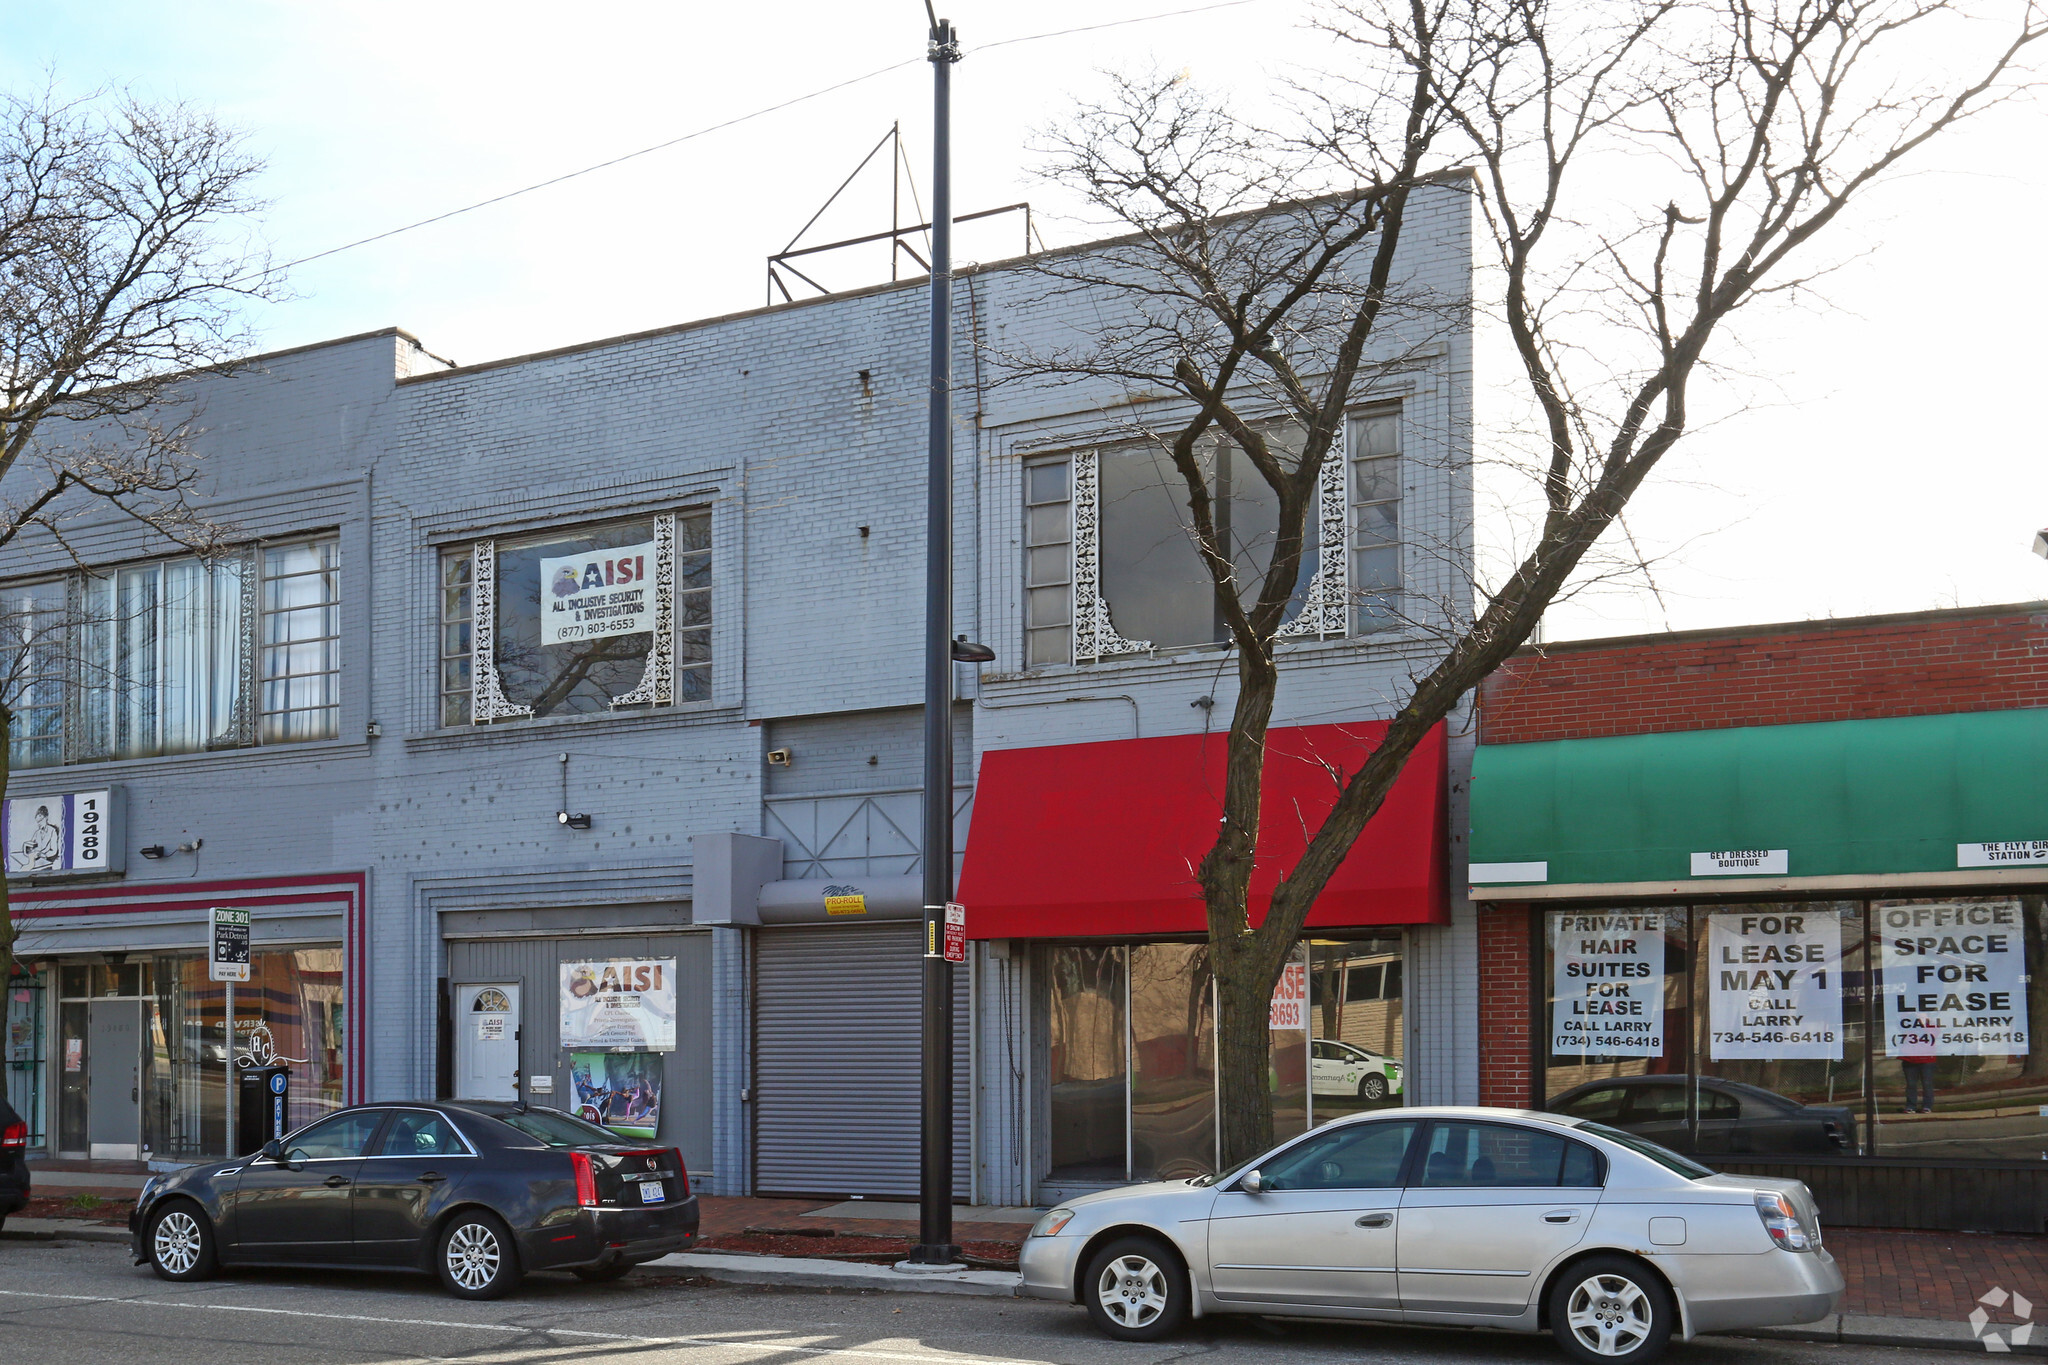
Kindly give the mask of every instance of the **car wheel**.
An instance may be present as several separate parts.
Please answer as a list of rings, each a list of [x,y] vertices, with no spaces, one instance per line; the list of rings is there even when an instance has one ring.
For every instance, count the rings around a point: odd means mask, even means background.
[[[509,1229],[497,1216],[483,1210],[471,1210],[458,1214],[442,1232],[435,1264],[442,1283],[450,1293],[460,1298],[482,1300],[501,1298],[512,1291],[522,1277]]]
[[[152,1268],[160,1278],[175,1281],[194,1281],[210,1277],[217,1268],[213,1233],[208,1219],[197,1206],[185,1200],[175,1200],[155,1212],[150,1219],[146,1242]]]
[[[1177,1256],[1156,1238],[1133,1236],[1117,1239],[1099,1250],[1091,1259],[1085,1272],[1083,1298],[1092,1323],[1109,1337],[1126,1341],[1153,1341],[1177,1331],[1188,1317],[1190,1292],[1187,1275]]]
[[[1358,1085],[1358,1097],[1363,1100],[1376,1101],[1383,1099],[1387,1093],[1387,1084],[1383,1075],[1373,1074],[1362,1078]]]
[[[1653,1360],[1663,1353],[1672,1331],[1674,1312],[1671,1297],[1661,1282],[1639,1262],[1626,1257],[1594,1256],[1567,1268],[1552,1288],[1548,1307],[1552,1334],[1564,1351],[1576,1361],[1634,1365]]]
[[[583,1281],[596,1283],[614,1281],[621,1278],[633,1268],[633,1263],[622,1260],[606,1264],[573,1268],[573,1273]]]

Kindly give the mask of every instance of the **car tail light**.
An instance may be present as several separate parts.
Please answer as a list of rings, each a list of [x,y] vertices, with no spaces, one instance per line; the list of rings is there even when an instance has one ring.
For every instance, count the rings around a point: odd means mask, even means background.
[[[1755,1196],[1755,1205],[1761,1220],[1775,1245],[1789,1251],[1812,1251],[1820,1243],[1816,1230],[1810,1231],[1800,1218],[1793,1204],[1785,1194],[1774,1192],[1758,1192]]]
[[[25,1121],[17,1121],[0,1128],[0,1150],[13,1149],[26,1150],[28,1136],[28,1127]]]
[[[1822,1125],[1824,1133],[1837,1148],[1847,1148],[1849,1144],[1849,1136],[1841,1124],[1833,1120],[1825,1120]]]
[[[580,1207],[594,1207],[599,1205],[594,1167],[588,1154],[572,1151],[570,1158],[574,1175],[577,1201]]]

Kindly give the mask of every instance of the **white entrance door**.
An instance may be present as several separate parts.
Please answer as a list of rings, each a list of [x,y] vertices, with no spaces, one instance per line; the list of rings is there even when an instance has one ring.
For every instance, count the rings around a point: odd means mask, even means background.
[[[519,1099],[519,1068],[520,986],[516,983],[475,983],[455,987],[456,1087],[458,1098],[509,1100]]]

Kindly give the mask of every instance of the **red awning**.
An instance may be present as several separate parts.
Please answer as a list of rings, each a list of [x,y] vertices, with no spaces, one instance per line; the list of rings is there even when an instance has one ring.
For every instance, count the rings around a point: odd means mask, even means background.
[[[973,939],[1205,933],[1206,918],[1195,873],[1221,818],[1224,736],[1211,734],[992,751],[982,757],[960,889]],[[1447,922],[1445,744],[1441,725],[1427,736],[1311,911],[1308,926],[1330,928]],[[1281,875],[1293,867],[1336,797],[1340,781],[1355,772],[1386,732],[1387,722],[1274,729],[1268,737],[1258,861],[1251,884],[1251,917],[1262,920]]]

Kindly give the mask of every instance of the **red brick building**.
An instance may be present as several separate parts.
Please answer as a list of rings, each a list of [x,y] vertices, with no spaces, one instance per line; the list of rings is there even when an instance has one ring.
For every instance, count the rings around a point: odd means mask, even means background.
[[[1472,894],[1480,910],[1481,1103],[1616,1108],[1639,1132],[1758,1169],[1796,1166],[1847,1222],[2048,1229],[2048,1041],[2033,1043],[2033,1023],[2047,1027],[2048,879],[2048,602],[1575,642],[1523,650],[1484,685],[1472,793]],[[1737,991],[1727,963],[1779,953],[1759,925],[1801,924],[1820,968],[1783,993]],[[1637,972],[1632,1034],[1601,1033],[1570,973]],[[1574,964],[1565,926],[1614,922],[1654,936],[1639,964]],[[1895,935],[1894,925],[1977,919],[2004,926],[1988,938]],[[1784,1132],[1803,1123],[1833,1139],[1771,1137],[1745,1105],[1785,1102]],[[1908,971],[1916,981],[1951,976],[1997,987],[1976,997],[1907,992]],[[1879,1196],[1875,1166],[1911,1200]],[[1975,1014],[1940,1015],[1935,1006],[1976,1001]],[[1755,1020],[1797,1019],[1797,1028],[1754,1027]],[[1937,1165],[1957,1175],[1926,1186]]]

